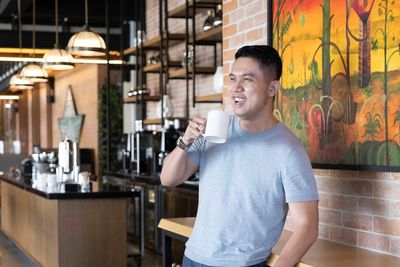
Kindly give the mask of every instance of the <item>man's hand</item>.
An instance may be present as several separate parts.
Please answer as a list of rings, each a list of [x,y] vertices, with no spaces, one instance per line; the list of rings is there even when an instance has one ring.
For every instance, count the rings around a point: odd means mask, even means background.
[[[187,145],[191,144],[198,139],[202,138],[202,133],[204,133],[206,125],[206,119],[199,117],[195,117],[190,120],[187,128],[182,138],[183,142]]]

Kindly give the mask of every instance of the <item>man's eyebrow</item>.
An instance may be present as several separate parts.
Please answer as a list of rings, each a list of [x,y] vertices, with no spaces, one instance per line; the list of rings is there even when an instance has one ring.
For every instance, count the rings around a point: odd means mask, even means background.
[[[249,76],[254,77],[255,75],[254,74],[250,72],[251,73],[237,74],[239,75],[232,73],[229,74],[230,77],[235,76]]]

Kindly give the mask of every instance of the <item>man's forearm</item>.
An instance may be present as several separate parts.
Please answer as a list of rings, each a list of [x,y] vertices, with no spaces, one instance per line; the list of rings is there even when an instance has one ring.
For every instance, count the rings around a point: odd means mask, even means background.
[[[179,148],[175,148],[164,160],[163,167],[160,176],[161,183],[165,186],[175,186],[180,184],[186,180],[188,175],[188,168],[192,167],[188,165],[188,157],[186,152]]]
[[[274,266],[275,267],[293,267],[296,263],[300,262],[301,259],[316,240],[318,237],[318,226],[312,225],[304,225],[294,230],[292,235],[283,248],[279,256],[278,260]]]

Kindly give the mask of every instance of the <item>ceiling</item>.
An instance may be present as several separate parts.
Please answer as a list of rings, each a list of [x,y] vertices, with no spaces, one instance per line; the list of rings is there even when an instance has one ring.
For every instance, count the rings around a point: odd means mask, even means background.
[[[121,46],[120,42],[120,38],[111,38],[116,35],[120,35],[122,22],[134,19],[136,4],[144,1],[128,0],[118,0],[114,1],[108,0],[88,0],[88,21],[91,28],[105,37],[106,27],[106,4],[108,4],[110,34],[113,35],[110,39],[110,50],[120,50]],[[58,13],[60,29],[60,47],[66,47],[69,38],[75,32],[80,31],[85,23],[85,4],[84,0],[58,0]],[[55,41],[55,0],[36,0],[36,47],[41,48],[53,48]],[[18,17],[17,0],[0,0],[0,47],[19,47],[18,32]],[[32,47],[32,16],[33,4],[32,0],[21,0],[22,40],[22,47]]]

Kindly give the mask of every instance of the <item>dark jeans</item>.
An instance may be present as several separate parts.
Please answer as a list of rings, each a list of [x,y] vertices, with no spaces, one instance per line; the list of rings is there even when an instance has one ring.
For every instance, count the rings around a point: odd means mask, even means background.
[[[183,258],[183,267],[212,267],[214,266],[205,265],[194,261],[190,259],[185,256]],[[254,265],[248,266],[251,267],[270,267],[266,265],[266,261],[264,261],[262,262]]]

